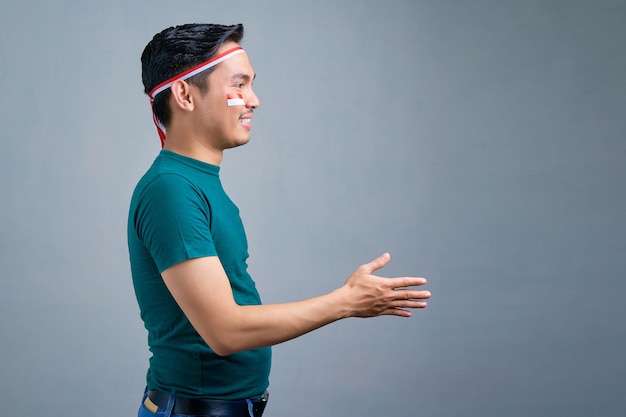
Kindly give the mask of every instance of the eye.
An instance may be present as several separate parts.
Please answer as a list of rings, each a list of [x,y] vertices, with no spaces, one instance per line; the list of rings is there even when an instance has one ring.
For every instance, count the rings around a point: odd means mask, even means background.
[[[243,88],[244,84],[242,83],[237,83],[239,84],[235,84],[235,87],[239,88]]]

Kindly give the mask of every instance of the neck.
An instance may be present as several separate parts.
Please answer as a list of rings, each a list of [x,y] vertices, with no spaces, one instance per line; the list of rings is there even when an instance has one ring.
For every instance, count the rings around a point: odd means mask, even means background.
[[[178,134],[175,132],[168,131],[165,143],[164,149],[210,164],[219,166],[221,164],[223,157],[223,150],[207,146],[207,144],[189,134]]]

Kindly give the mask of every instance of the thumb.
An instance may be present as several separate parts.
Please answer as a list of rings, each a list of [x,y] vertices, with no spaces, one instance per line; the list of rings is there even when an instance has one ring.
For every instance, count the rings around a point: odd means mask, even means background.
[[[382,268],[388,264],[390,260],[390,254],[386,252],[384,254],[368,263],[362,266],[363,270],[369,274],[370,274],[377,270]]]

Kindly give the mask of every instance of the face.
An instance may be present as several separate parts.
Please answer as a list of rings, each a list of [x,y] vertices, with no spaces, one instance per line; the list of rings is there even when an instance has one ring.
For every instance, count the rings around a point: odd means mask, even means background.
[[[242,53],[232,56],[218,64],[208,78],[208,91],[198,99],[198,117],[197,121],[207,141],[206,145],[219,151],[245,144],[249,141],[253,112],[259,105],[259,101],[253,91],[252,86],[255,74],[246,54]],[[219,49],[218,54],[238,46],[235,42],[227,42]],[[227,97],[243,98],[243,105],[240,100],[231,101],[231,105],[229,106]]]

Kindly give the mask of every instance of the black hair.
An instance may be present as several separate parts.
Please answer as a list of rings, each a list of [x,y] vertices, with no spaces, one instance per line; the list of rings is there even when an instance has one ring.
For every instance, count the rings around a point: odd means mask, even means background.
[[[242,24],[232,25],[202,24],[185,24],[166,29],[155,35],[145,48],[141,56],[142,70],[142,79],[145,93],[148,94],[157,85],[215,56],[222,44],[228,41],[239,43],[243,37],[244,29]],[[167,89],[160,93],[154,98],[153,107],[154,114],[163,125],[167,126],[170,122],[171,112],[168,103],[171,91]],[[208,85],[208,75],[216,68],[214,67],[190,77],[187,81],[199,87],[202,92],[206,92]]]

